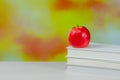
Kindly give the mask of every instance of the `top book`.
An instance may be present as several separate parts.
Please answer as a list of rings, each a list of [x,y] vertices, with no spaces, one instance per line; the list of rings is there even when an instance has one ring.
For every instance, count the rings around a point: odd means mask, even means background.
[[[103,60],[101,61],[105,60],[103,61],[119,62],[120,64],[120,46],[116,45],[103,44],[99,43],[90,43],[88,47],[84,48],[74,48],[71,46],[67,47],[67,52],[68,52],[66,57],[69,58],[81,58],[84,59],[82,58],[86,59],[99,60]]]
[[[75,48],[71,46],[67,47],[68,50],[71,49],[77,50],[88,51],[101,52],[114,53],[120,53],[120,46],[118,45],[105,44],[99,43],[95,43],[91,42],[88,47],[84,48]]]

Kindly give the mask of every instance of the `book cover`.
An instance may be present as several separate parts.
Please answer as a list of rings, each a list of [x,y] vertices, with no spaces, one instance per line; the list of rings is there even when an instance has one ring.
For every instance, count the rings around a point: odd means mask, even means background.
[[[89,46],[85,48],[74,48],[71,46],[67,47],[68,50],[73,49],[77,51],[77,50],[80,51],[81,50],[86,51],[90,51],[103,52],[116,53],[120,53],[120,46],[116,45],[105,44],[99,43],[95,43],[91,42]]]

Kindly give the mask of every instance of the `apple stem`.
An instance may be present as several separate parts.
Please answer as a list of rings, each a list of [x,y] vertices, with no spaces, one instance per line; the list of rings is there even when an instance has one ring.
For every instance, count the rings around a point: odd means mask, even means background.
[[[78,27],[79,27],[78,23],[77,26]]]

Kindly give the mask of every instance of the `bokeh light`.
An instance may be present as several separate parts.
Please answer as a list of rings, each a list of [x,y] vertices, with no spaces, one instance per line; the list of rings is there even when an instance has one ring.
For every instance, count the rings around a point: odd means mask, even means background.
[[[0,60],[3,61],[66,61],[65,57],[67,52],[66,53],[66,48],[69,44],[67,39],[69,31],[73,26],[79,25],[83,25],[87,27],[90,31],[91,33],[91,41],[96,42],[106,43],[113,44],[120,44],[120,14],[120,1],[118,0],[0,0]]]

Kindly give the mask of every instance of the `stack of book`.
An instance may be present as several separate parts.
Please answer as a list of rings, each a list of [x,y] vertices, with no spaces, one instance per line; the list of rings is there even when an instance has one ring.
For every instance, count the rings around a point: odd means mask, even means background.
[[[94,68],[109,69],[116,70],[120,70],[120,46],[116,45],[103,44],[99,43],[90,43],[88,47],[84,48],[75,48],[71,46],[67,47],[67,51],[68,51],[66,58],[67,56],[67,64],[66,64],[68,69],[72,69],[77,70],[81,67],[86,68],[84,67],[89,68]]]

